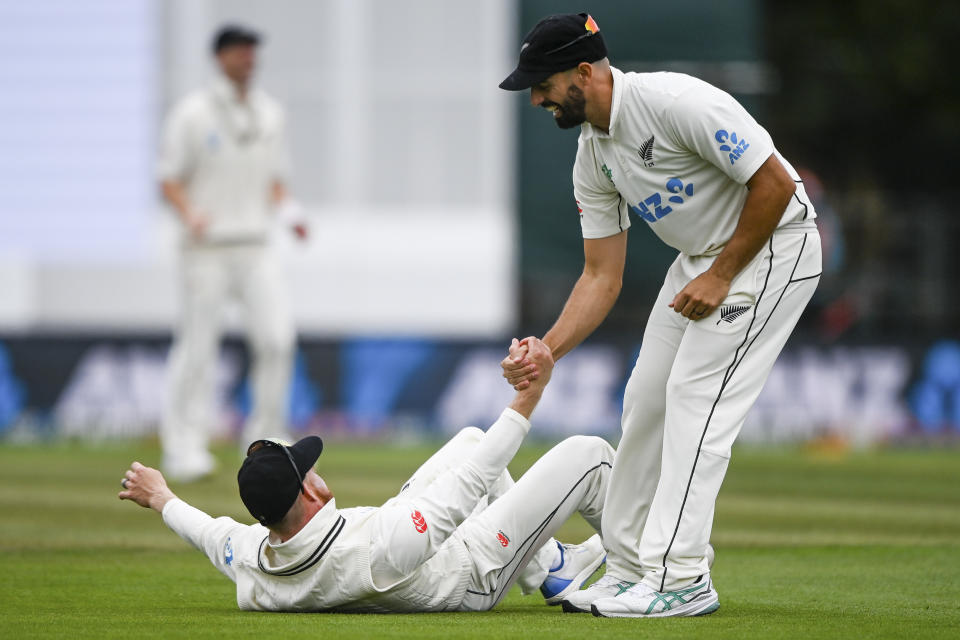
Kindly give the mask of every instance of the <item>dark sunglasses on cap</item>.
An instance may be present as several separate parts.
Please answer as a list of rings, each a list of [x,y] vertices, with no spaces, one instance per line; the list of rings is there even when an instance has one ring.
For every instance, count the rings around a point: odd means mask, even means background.
[[[301,494],[306,492],[303,486],[304,478],[299,469],[288,447],[279,441],[265,439],[254,441],[248,448],[246,454],[248,456],[257,451],[269,447],[275,447],[281,449],[286,456],[294,470],[299,482]]]

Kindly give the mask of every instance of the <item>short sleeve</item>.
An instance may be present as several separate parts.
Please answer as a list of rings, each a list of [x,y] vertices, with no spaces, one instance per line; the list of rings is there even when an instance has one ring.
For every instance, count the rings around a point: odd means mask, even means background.
[[[615,235],[630,227],[630,222],[627,208],[623,199],[610,178],[603,173],[603,167],[597,158],[591,142],[582,140],[579,145],[573,172],[574,194],[580,216],[583,239],[597,239]]]
[[[673,128],[679,144],[691,150],[718,168],[734,181],[744,185],[775,150],[770,136],[734,98],[720,89],[705,84],[689,90],[677,97],[666,113],[667,121]]]
[[[164,124],[160,145],[160,151],[157,167],[158,178],[162,181],[183,181],[188,177],[193,165],[190,147],[190,131],[189,112],[186,104],[181,103],[172,110]]]

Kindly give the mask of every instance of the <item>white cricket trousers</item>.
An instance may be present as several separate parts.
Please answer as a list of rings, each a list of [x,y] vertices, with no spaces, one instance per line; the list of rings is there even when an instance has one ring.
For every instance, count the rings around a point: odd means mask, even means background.
[[[295,335],[279,261],[265,242],[245,244],[193,246],[183,249],[180,276],[181,300],[180,317],[170,357],[167,405],[161,431],[165,470],[189,474],[209,465],[208,443],[211,427],[216,419],[214,391],[214,378],[224,310],[228,302],[236,300],[241,303],[251,355],[252,412],[243,430],[241,446],[260,438],[284,436],[287,432],[288,399]]]
[[[545,454],[515,483],[507,470],[503,471],[484,499],[477,503],[473,512],[457,529],[473,561],[470,584],[459,610],[484,612],[499,603],[514,583],[518,581],[524,593],[536,591],[544,580],[557,555],[556,543],[552,536],[569,517],[578,512],[598,531],[615,450],[603,439],[590,436],[576,436],[564,440]],[[467,427],[461,431],[419,468],[404,485],[397,497],[390,500],[384,507],[396,502],[414,502],[439,477],[462,464],[484,437],[484,432],[476,427]],[[467,501],[470,509],[478,498],[467,493],[461,494],[451,489],[446,495],[447,499]],[[423,512],[429,522],[436,519]]]
[[[735,279],[723,304],[709,316],[697,321],[688,320],[667,306],[690,280],[707,270],[714,258],[680,255],[671,266],[647,324],[637,362],[625,389],[622,433],[608,487],[602,526],[603,541],[608,551],[608,574],[633,582],[642,581],[660,592],[681,588],[708,571],[705,552],[711,533],[715,502],[728,465],[731,448],[774,363],[815,290],[821,270],[821,245],[813,220],[778,229],[758,255]]]

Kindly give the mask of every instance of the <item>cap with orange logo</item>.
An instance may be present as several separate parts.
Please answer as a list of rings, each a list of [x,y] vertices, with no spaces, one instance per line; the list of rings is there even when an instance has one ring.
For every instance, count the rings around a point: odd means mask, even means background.
[[[596,21],[586,13],[548,16],[537,23],[525,37],[521,46],[518,66],[499,86],[503,89],[515,91],[526,89],[544,80],[555,73],[573,68],[582,62],[594,62],[607,56],[607,50]]]

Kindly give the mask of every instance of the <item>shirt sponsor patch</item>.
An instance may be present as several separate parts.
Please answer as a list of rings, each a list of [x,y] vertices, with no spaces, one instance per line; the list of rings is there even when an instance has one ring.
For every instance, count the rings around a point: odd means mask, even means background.
[[[499,542],[503,547],[507,547],[509,544],[509,539],[502,530],[497,532],[497,538]]]
[[[420,512],[416,510],[412,512],[411,517],[417,532],[424,533],[427,529],[427,524],[424,518]]]
[[[231,565],[234,557],[234,553],[232,545],[232,540],[229,536],[225,543],[224,548],[224,561],[227,566]]]
[[[741,158],[744,153],[750,146],[748,142],[743,138],[738,138],[737,132],[728,132],[723,129],[719,129],[715,134],[715,139],[720,144],[719,149],[724,152],[728,152],[728,157],[731,165]]]

